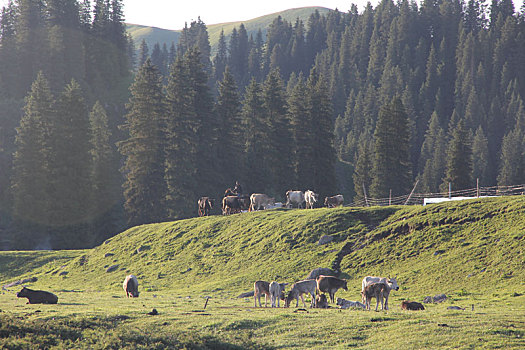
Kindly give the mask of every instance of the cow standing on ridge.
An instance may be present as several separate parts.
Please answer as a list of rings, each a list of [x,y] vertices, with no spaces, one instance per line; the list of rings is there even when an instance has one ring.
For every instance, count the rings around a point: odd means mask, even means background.
[[[305,191],[305,195],[306,209],[313,209],[316,202],[317,202],[318,198],[318,194],[317,194],[310,190]]]

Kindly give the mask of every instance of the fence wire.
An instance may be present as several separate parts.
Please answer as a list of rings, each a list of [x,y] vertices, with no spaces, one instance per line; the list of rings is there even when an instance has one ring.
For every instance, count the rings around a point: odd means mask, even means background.
[[[461,190],[432,193],[415,193],[399,196],[387,198],[368,198],[355,201],[345,206],[355,206],[359,207],[372,206],[407,205],[424,205],[424,198],[445,198],[466,197],[465,199],[471,198],[504,196],[525,195],[525,185],[514,185],[512,186],[501,186],[483,187]]]

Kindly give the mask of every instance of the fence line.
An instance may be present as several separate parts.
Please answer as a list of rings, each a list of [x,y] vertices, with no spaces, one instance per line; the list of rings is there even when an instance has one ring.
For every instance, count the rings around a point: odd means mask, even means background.
[[[369,206],[408,205],[423,205],[424,199],[427,198],[438,198],[461,197],[468,197],[472,198],[494,196],[506,196],[521,195],[525,194],[525,185],[513,185],[511,186],[499,186],[483,187],[461,190],[432,193],[412,193],[412,195],[404,195],[388,198],[379,198],[379,199],[367,197],[368,198],[355,201],[345,206],[356,206],[360,207]]]

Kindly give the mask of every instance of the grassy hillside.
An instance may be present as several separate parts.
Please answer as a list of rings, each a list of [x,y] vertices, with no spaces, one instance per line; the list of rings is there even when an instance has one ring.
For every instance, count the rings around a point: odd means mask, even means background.
[[[224,30],[224,34],[229,38],[234,27],[239,28],[240,24],[244,24],[248,33],[248,37],[251,35],[255,36],[259,29],[262,31],[264,39],[269,26],[276,17],[280,16],[293,24],[298,17],[306,24],[311,14],[317,10],[322,14],[327,13],[330,9],[322,7],[304,7],[292,9],[255,18],[250,20],[215,24],[207,24],[212,56],[215,54],[221,31]],[[166,43],[168,50],[172,42],[177,43],[179,39],[181,30],[169,30],[132,24],[127,24],[127,30],[131,35],[138,49],[141,41],[145,39],[151,52],[153,45],[157,42],[161,44]],[[207,21],[204,17],[202,21]]]
[[[427,206],[298,210],[273,210],[222,217],[218,216],[139,226],[124,232],[92,250],[59,252],[0,252],[0,280],[2,285],[23,278],[36,276],[38,281],[28,286],[54,291],[61,297],[57,306],[26,306],[14,297],[15,287],[0,296],[0,310],[7,310],[2,327],[12,325],[17,315],[25,314],[32,323],[25,326],[30,330],[51,317],[67,317],[55,322],[63,345],[72,340],[61,334],[73,331],[68,320],[79,318],[76,322],[96,322],[92,327],[104,333],[107,342],[117,341],[108,334],[136,345],[139,337],[147,349],[158,342],[159,348],[174,346],[158,334],[190,331],[187,346],[198,344],[203,348],[348,347],[372,348],[376,345],[411,348],[497,348],[524,348],[525,329],[525,197],[461,201]],[[349,291],[338,291],[337,296],[358,301],[362,276],[372,274],[397,276],[401,289],[391,295],[391,311],[378,313],[330,309],[297,314],[295,309],[253,309],[253,299],[236,299],[240,293],[251,290],[254,281],[260,279],[293,282],[303,278],[315,267],[341,268],[343,277],[348,279]],[[428,305],[425,312],[404,312],[399,309],[400,300],[418,300],[444,292],[449,297],[444,304]],[[138,276],[142,295],[138,299],[124,300],[121,283],[128,272]],[[316,244],[323,235],[333,236],[333,241],[325,246]],[[162,316],[153,319],[145,313],[157,307]],[[458,305],[468,309],[464,311],[446,310],[449,305]],[[204,297],[211,297],[209,308],[203,311]],[[77,325],[79,337],[86,337],[84,328]],[[126,325],[135,327],[132,334],[125,333]],[[111,266],[116,266],[112,272],[105,272]]]

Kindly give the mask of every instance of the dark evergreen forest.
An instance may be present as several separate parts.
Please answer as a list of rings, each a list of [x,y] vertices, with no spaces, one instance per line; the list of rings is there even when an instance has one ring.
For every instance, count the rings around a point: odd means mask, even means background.
[[[313,189],[323,197],[343,192],[347,202],[367,195],[378,198],[408,193],[418,180],[418,192],[439,192],[451,186],[456,190],[475,187],[477,179],[483,186],[524,184],[525,174],[525,7],[515,10],[511,0],[478,1],[437,0],[417,2],[382,0],[375,9],[369,4],[360,14],[355,6],[348,12],[314,13],[305,24],[300,20],[290,23],[277,16],[265,35],[249,36],[242,24],[228,37],[221,35],[216,56],[211,57],[207,26],[200,18],[183,28],[179,42],[170,47],[133,42],[126,33],[121,0],[16,0],[3,8],[0,20],[0,242],[3,248],[88,248],[132,225],[196,216],[197,198],[210,195],[218,204],[225,190],[239,180],[247,193],[263,192],[282,200],[287,189]]]

